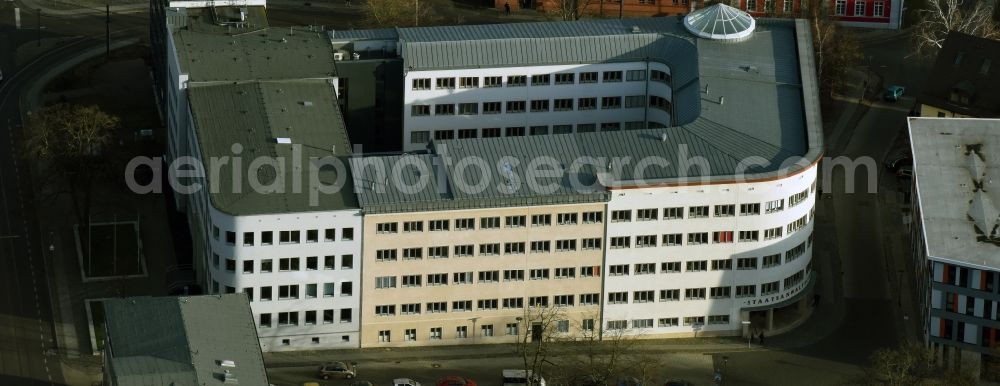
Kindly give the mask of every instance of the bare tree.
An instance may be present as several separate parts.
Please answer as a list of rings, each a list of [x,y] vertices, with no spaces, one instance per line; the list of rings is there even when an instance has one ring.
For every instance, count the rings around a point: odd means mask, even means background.
[[[108,114],[96,106],[86,106],[59,104],[38,109],[28,119],[23,138],[19,144],[19,150],[22,156],[38,160],[41,167],[41,175],[57,178],[62,182],[62,193],[70,194],[77,224],[89,223],[94,183],[109,175],[114,170],[112,161],[116,159],[114,136],[120,118]],[[80,226],[81,251],[86,254],[89,250],[89,227]]]
[[[605,329],[601,331],[594,329],[589,329],[581,325],[579,338],[569,346],[569,355],[564,356],[567,362],[563,371],[574,374],[578,384],[582,380],[594,384],[603,385],[614,381],[616,376],[626,373],[634,374],[639,384],[649,384],[653,382],[652,376],[655,368],[659,366],[660,360],[656,356],[644,354],[641,350],[636,349],[643,331],[625,328]]]
[[[565,334],[560,331],[560,325],[567,326],[569,322],[564,311],[561,307],[542,307],[532,306],[524,309],[524,315],[521,320],[523,335],[518,337],[517,349],[523,359],[523,369],[531,373],[527,386],[536,386],[539,376],[543,375],[542,369],[547,364],[553,364],[548,358],[552,355],[554,343],[565,340]]]
[[[365,12],[368,24],[375,27],[406,27],[436,24],[444,18],[441,11],[450,8],[450,2],[442,0],[368,0],[365,5]]]
[[[561,20],[568,21],[574,21],[578,20],[585,15],[588,8],[593,0],[556,0],[551,3],[555,3],[556,7],[551,13]]]
[[[956,31],[975,36],[991,39],[1000,39],[1000,30],[997,23],[993,18],[993,10],[986,1],[974,1],[968,4],[963,0],[929,0],[926,5],[926,9],[920,11],[921,16],[914,29],[914,37],[916,41],[918,53],[928,56],[934,55],[941,47],[946,37],[950,31]]]
[[[977,383],[974,375],[968,371],[945,368],[934,363],[933,355],[927,348],[917,342],[907,342],[898,347],[881,349],[875,352],[870,359],[870,363],[864,370],[863,376],[853,383],[864,385],[909,386],[972,386]]]
[[[823,0],[802,0],[803,16],[811,23],[816,64],[817,78],[820,84],[820,92],[824,93],[837,90],[843,83],[844,75],[849,68],[858,64],[861,59],[860,43],[849,34],[843,32],[835,21],[830,18]]]

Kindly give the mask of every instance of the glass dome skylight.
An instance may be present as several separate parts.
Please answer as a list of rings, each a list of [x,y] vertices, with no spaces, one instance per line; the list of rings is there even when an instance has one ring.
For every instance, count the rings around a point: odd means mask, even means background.
[[[743,39],[751,35],[755,27],[755,20],[746,12],[724,4],[718,3],[692,12],[684,18],[684,25],[690,32],[700,37],[715,40],[738,40]]]

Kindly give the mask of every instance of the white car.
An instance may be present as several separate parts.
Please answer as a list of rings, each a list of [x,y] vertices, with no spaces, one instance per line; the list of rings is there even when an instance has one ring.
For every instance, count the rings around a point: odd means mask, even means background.
[[[502,370],[503,382],[503,386],[546,386],[546,382],[544,378],[534,374],[529,370],[508,370]],[[532,381],[529,383],[529,379]]]
[[[393,380],[393,382],[394,386],[421,386],[420,383],[414,380],[407,378],[398,378]]]

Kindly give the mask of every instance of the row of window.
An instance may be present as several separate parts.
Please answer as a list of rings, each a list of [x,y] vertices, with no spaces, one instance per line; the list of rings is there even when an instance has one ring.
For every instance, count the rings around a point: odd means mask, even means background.
[[[403,221],[401,228],[399,222],[384,222],[376,224],[376,232],[381,234],[398,233],[401,229],[403,233],[432,231],[448,231],[453,230],[458,231],[475,230],[478,224],[480,230],[507,228],[523,228],[528,224],[529,215],[513,215],[511,216],[494,216],[475,218],[444,219],[424,221]],[[588,224],[598,224],[603,222],[603,213],[599,211],[579,213],[575,212],[559,213],[555,215],[556,225],[575,225],[579,223]],[[530,226],[548,226],[553,224],[553,214],[537,214],[530,216]]]
[[[580,250],[599,250],[602,246],[602,238],[587,238],[583,239],[565,239],[552,241],[548,240],[524,242],[488,243],[478,245],[472,244],[466,244],[451,246],[416,247],[397,249],[376,249],[375,260],[381,262],[396,261],[400,259],[400,249],[402,253],[402,260],[418,260],[426,257],[430,259],[442,259],[450,257],[472,257],[477,255],[482,256],[516,255],[528,253],[570,252]]]
[[[305,325],[327,324],[340,323],[351,323],[353,320],[353,309],[347,308],[338,310],[332,309],[299,311],[281,312],[275,314],[269,313],[263,313],[258,315],[258,326],[261,328],[270,328],[276,325],[277,327],[292,326]],[[300,321],[300,313],[302,317]]]
[[[309,271],[318,270],[320,261],[318,256],[305,257],[305,262],[304,267],[301,263],[303,258],[297,257],[281,258],[275,259],[269,258],[259,260],[259,266],[256,266],[259,273],[270,273],[275,271],[275,260],[277,260],[277,272]],[[339,256],[339,269],[344,270],[349,270],[354,268],[354,255],[349,254]],[[338,257],[333,255],[323,256],[323,270],[333,270],[337,269]],[[255,273],[255,262],[252,260],[243,260],[241,269],[243,274],[251,274]],[[229,272],[235,272],[237,268],[237,260],[226,258],[224,264],[224,269]],[[214,268],[219,269],[221,260],[218,254],[213,253],[212,260]]]
[[[315,243],[320,241],[320,229],[311,229],[306,231],[294,230],[289,230],[277,231],[279,244]],[[275,231],[261,231],[257,240],[257,232],[243,232],[241,242],[243,246],[266,245],[273,245],[275,241],[274,237]],[[327,242],[333,242],[337,240],[337,228],[328,228],[323,230],[323,236],[322,241]],[[345,241],[350,241],[354,239],[354,228],[340,228],[340,240]],[[224,240],[226,244],[233,245],[237,244],[237,236],[236,232],[230,231],[225,231]],[[220,241],[221,231],[217,226],[212,226],[213,237],[216,241]]]
[[[397,286],[404,288],[411,287],[457,285],[480,283],[479,284],[504,282],[523,281],[526,277],[530,280],[564,279],[575,278],[579,272],[579,277],[595,277],[600,276],[600,266],[582,266],[578,272],[576,267],[545,268],[529,269],[527,271],[522,269],[473,271],[446,273],[419,274],[396,276],[379,276],[375,278],[375,289],[397,288]]]
[[[611,223],[622,222],[643,221],[670,220],[714,217],[719,218],[725,217],[744,216],[760,215],[762,207],[761,203],[745,203],[739,205],[739,213],[735,204],[724,204],[711,206],[707,205],[684,207],[647,208],[632,210],[611,210]],[[778,199],[763,203],[763,213],[767,214],[779,212],[785,209],[785,199]],[[808,195],[808,189],[789,197],[789,208],[803,202]]]
[[[659,264],[659,271],[657,271],[656,263],[642,263],[609,265],[607,276],[617,276],[640,275],[661,273],[704,272],[710,269],[714,271],[733,270],[733,259],[716,259],[714,260],[695,260],[684,262],[663,262]],[[757,270],[759,261],[762,269],[776,267],[782,264],[782,254],[766,255],[760,258],[756,257],[735,258],[737,270]],[[799,258],[805,253],[807,243],[803,242],[784,253],[784,263],[789,263]]]
[[[506,298],[480,299],[476,301],[470,300],[440,301],[421,303],[393,304],[374,305],[374,311],[377,316],[416,315],[423,313],[467,312],[476,310],[483,311],[505,309],[521,309],[525,307],[525,298],[517,297],[513,298]],[[548,296],[532,296],[527,298],[527,307],[550,307],[596,306],[600,304],[600,294],[596,293],[575,295],[571,294]]]
[[[619,83],[623,81],[646,81],[646,70],[614,70],[600,72],[595,71],[577,72],[563,72],[551,74],[514,75],[502,76],[478,76],[456,77],[424,78],[418,78],[412,79],[412,90],[425,90],[438,89],[471,88],[518,87],[530,86],[540,86],[580,84],[605,83]],[[657,70],[650,70],[650,80],[667,84],[671,84],[671,77],[669,73]]]
[[[725,286],[705,288],[689,288],[683,289],[683,299],[681,289],[641,290],[629,292],[608,292],[607,304],[649,303],[657,301],[661,302],[687,300],[724,299],[732,298],[735,291],[735,298],[758,297],[758,284],[749,285]],[[764,296],[776,294],[783,288],[787,289],[801,283],[805,277],[805,270],[801,270],[781,281],[776,281],[765,283],[759,285],[759,295]]]
[[[649,319],[618,320],[611,320],[607,321],[607,330],[615,330],[626,329],[630,327],[633,329],[643,329],[654,328],[654,319],[648,318]],[[678,317],[669,317],[667,318],[660,318],[656,319],[655,327],[659,328],[672,327],[677,327],[680,320]],[[706,316],[689,316],[683,318],[683,326],[701,326],[705,325]],[[730,315],[710,315],[708,318],[708,325],[724,325],[730,323]]]
[[[672,246],[732,243],[737,240],[741,242],[756,242],[761,240],[770,240],[779,238],[785,235],[789,235],[803,228],[807,223],[807,216],[803,216],[784,227],[777,227],[762,230],[735,231],[722,231],[702,232],[663,234],[658,239],[657,235],[615,236],[609,238],[609,245],[611,249],[618,249],[654,247],[661,246]],[[739,236],[734,239],[734,235]]]
[[[493,324],[484,324],[479,326],[479,337],[483,337],[487,338],[496,336]],[[570,323],[567,319],[554,321],[555,332],[562,333],[570,333]],[[521,333],[519,323],[514,322],[505,324],[505,332],[507,336],[519,336]],[[468,326],[456,326],[454,334],[451,338],[460,339],[469,338],[469,330]],[[442,327],[431,327],[428,331],[428,339],[432,340],[444,339]],[[378,330],[378,342],[385,343],[392,342],[392,335],[391,330]],[[404,341],[416,341],[418,338],[416,329],[408,328],[403,330],[403,337]],[[579,328],[584,331],[593,331],[595,324],[593,319],[585,319],[581,321]],[[525,332],[526,335],[531,332]]]
[[[767,13],[771,13],[775,12],[775,0],[763,0],[763,12]],[[790,14],[793,10],[793,0],[782,0],[782,12],[785,14]],[[756,12],[760,11],[758,8],[758,0],[747,0],[746,5],[746,10],[752,12]],[[674,0],[675,6],[676,4],[676,0]]]
[[[539,125],[527,127],[519,126],[502,128],[498,127],[487,128],[447,129],[433,130],[433,139],[437,140],[486,138],[517,137],[528,135],[570,134],[574,132],[574,124],[560,124],[551,126],[545,125]],[[576,133],[590,133],[600,131],[604,132],[626,130],[639,130],[648,128],[652,129],[666,127],[656,122],[629,121],[625,122],[584,123],[576,124]],[[427,130],[415,130],[410,132],[410,144],[424,144],[430,141],[432,132]]]
[[[349,281],[339,282],[339,294],[337,291],[338,283],[307,284],[296,284],[259,287],[255,299],[255,292],[253,287],[243,288],[243,293],[245,293],[250,301],[268,301],[275,300],[275,295],[277,300],[310,299],[314,299],[319,297],[328,298],[337,296],[344,297],[353,296],[353,282]],[[230,292],[229,288],[227,285],[227,293]],[[277,287],[277,291],[273,290]],[[322,289],[322,293],[318,292]]]
[[[854,5],[854,11],[852,16],[867,16],[866,13],[867,0],[855,0]],[[881,17],[885,16],[885,1],[877,0],[872,2],[873,12],[872,17]],[[834,14],[838,16],[846,16],[847,0],[836,0],[835,5],[835,10]],[[764,0],[766,5],[768,2],[774,0]],[[749,2],[755,0],[747,0]]]
[[[509,101],[497,101],[475,102],[430,104],[411,104],[411,116],[417,117],[433,115],[438,116],[493,114],[499,114],[503,113],[512,114],[530,112],[566,111],[603,109],[640,108],[646,107],[646,95],[634,95],[630,96],[614,96],[544,99]],[[670,112],[671,103],[668,99],[653,95],[649,97],[649,106]]]

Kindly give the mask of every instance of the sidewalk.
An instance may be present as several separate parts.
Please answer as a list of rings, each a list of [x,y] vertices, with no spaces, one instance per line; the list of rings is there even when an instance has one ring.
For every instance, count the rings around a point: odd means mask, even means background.
[[[19,7],[23,9],[32,10],[40,9],[42,14],[50,16],[61,16],[100,15],[104,15],[106,11],[104,7],[88,8],[90,7],[80,7],[76,9],[65,9],[53,8],[47,5],[52,4],[52,1],[36,0],[15,0]],[[146,11],[150,4],[144,3],[138,4],[116,5],[110,7],[110,13],[130,13]]]

